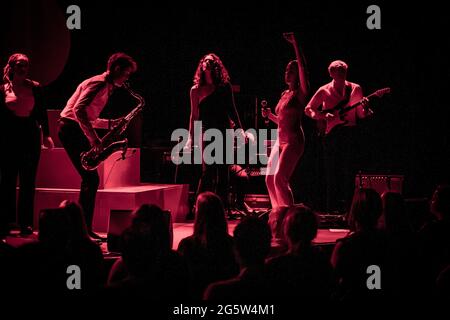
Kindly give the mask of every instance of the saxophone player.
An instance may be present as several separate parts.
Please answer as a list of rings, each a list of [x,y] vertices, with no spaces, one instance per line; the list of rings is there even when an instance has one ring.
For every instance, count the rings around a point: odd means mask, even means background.
[[[120,52],[110,56],[107,63],[107,70],[103,73],[92,77],[80,83],[62,111],[60,115],[58,126],[58,135],[63,146],[72,162],[82,179],[80,188],[79,203],[83,210],[90,237],[97,240],[106,240],[92,231],[92,224],[95,205],[95,199],[99,184],[99,176],[97,170],[90,171],[83,168],[81,163],[80,154],[93,148],[101,149],[101,142],[95,130],[96,128],[103,129],[110,129],[121,119],[111,120],[98,118],[107,103],[115,87],[121,87],[136,70],[138,66],[132,57]]]

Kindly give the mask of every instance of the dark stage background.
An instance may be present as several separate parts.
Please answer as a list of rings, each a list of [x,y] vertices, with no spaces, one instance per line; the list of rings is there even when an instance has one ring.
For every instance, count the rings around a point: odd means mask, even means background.
[[[166,2],[160,3],[136,1],[15,1],[2,5],[0,58],[2,67],[12,52],[23,52],[29,55],[32,63],[31,77],[45,84],[48,95],[47,108],[60,110],[81,81],[105,70],[107,57],[117,51],[123,51],[135,57],[140,69],[131,79],[132,87],[146,98],[148,107],[143,114],[142,147],[150,152],[143,152],[142,167],[142,181],[156,180],[155,171],[161,171],[151,151],[171,149],[170,135],[174,129],[188,126],[189,110],[189,91],[198,61],[205,53],[214,52],[221,57],[231,76],[232,83],[241,87],[236,96],[239,111],[247,127],[254,127],[254,107],[262,99],[267,99],[273,107],[284,88],[283,74],[287,62],[295,57],[292,48],[282,37],[282,32],[294,31],[308,62],[311,93],[328,81],[327,66],[332,60],[341,59],[349,64],[348,80],[360,83],[366,94],[383,87],[392,87],[392,93],[381,100],[374,101],[375,117],[362,123],[360,139],[365,145],[355,152],[363,157],[363,172],[405,174],[404,190],[407,197],[429,196],[435,185],[449,180],[448,79],[450,74],[447,33],[449,24],[443,5],[434,5],[428,2],[415,5],[409,3],[393,5],[377,2],[381,9],[381,30],[368,30],[366,24],[368,2],[356,4],[315,1],[294,1],[289,3],[271,4],[235,2],[184,3]],[[314,123],[306,117],[304,122],[308,146],[292,182],[298,201],[316,202],[321,192],[319,141],[316,137]],[[65,9],[73,3],[81,7],[81,30],[67,30],[65,23],[68,16]],[[127,105],[125,94],[119,91],[104,113],[118,114],[118,106]]]

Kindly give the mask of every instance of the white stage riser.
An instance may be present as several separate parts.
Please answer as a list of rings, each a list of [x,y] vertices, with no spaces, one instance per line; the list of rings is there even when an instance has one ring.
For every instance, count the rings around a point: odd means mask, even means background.
[[[143,204],[155,204],[166,210],[171,210],[172,222],[184,222],[189,210],[188,197],[189,185],[167,185],[149,184],[140,186],[105,189],[98,191],[96,201],[93,224],[93,229],[98,232],[107,232],[109,223],[110,212],[113,210],[134,210]],[[63,200],[67,200],[78,201],[79,189],[57,189],[39,188],[36,190],[34,216],[34,226],[38,229],[38,224],[39,214],[42,209],[58,207]]]

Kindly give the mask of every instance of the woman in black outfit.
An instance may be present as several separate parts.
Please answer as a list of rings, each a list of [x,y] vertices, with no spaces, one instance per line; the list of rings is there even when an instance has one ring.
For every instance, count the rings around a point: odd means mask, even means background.
[[[215,53],[210,53],[201,58],[194,76],[194,84],[190,92],[191,109],[189,130],[190,136],[185,148],[191,149],[193,139],[194,142],[203,141],[203,133],[208,129],[217,129],[222,133],[223,139],[223,145],[225,146],[226,129],[236,129],[242,127],[235,105],[232,88],[229,75],[220,58]],[[214,192],[220,196],[222,200],[226,203],[226,190],[228,182],[228,166],[225,164],[207,164],[202,155],[202,176],[197,190],[197,194],[206,191]],[[194,121],[202,121],[202,137],[194,137]],[[226,151],[224,146],[223,151],[223,163],[226,163]]]
[[[48,148],[53,148],[54,144],[49,134],[47,115],[43,103],[41,87],[38,82],[28,79],[29,61],[27,56],[19,52],[10,56],[8,62],[4,68],[3,82],[0,88],[0,146],[3,154],[0,161],[0,235],[5,237],[9,232],[9,224],[16,221],[16,187],[17,177],[19,177],[19,195],[17,204],[18,222],[22,235],[32,234],[35,182],[41,147],[40,126],[43,132],[43,145]]]

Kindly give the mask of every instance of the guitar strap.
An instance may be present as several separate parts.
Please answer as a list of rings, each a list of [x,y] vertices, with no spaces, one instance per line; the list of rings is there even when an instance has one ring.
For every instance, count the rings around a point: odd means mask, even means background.
[[[334,107],[331,110],[335,111],[344,108],[346,104],[350,101],[350,97],[352,89],[351,85],[349,84],[347,84],[345,88],[345,95],[343,99]]]
[[[350,84],[346,84],[345,89],[345,95],[343,99],[337,105],[332,108],[326,110],[332,111],[340,110],[346,106],[350,100],[351,93],[352,89],[352,87]],[[319,133],[319,136],[325,136],[326,122],[325,120],[319,120],[318,122],[317,120],[317,125]],[[325,111],[323,108],[323,104],[319,106],[318,110],[322,112]]]

